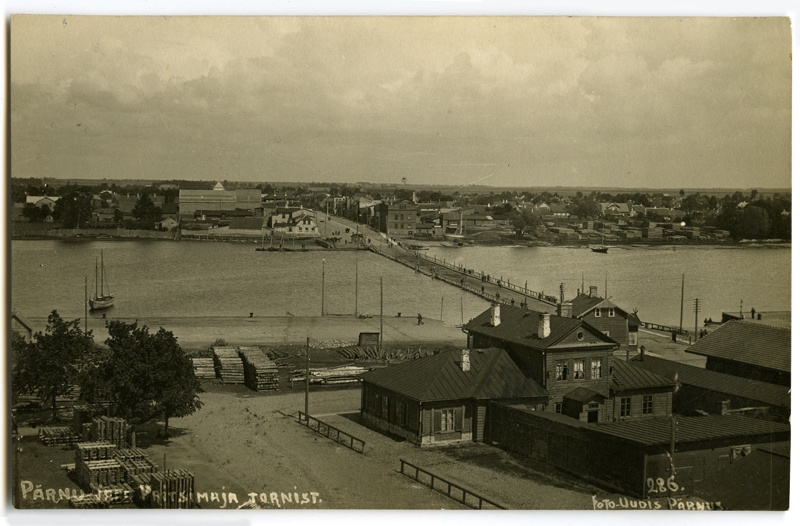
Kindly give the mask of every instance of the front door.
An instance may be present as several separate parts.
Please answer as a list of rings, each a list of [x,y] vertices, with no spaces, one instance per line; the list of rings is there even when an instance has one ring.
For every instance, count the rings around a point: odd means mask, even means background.
[[[599,411],[596,409],[592,410],[587,411],[587,422],[590,423],[597,423],[598,421],[598,417]]]

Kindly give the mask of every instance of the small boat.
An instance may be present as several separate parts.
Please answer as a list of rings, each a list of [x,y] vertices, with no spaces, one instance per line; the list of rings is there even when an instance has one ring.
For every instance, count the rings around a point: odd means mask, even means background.
[[[105,309],[113,306],[115,295],[105,292],[105,279],[103,253],[101,249],[101,252],[99,267],[96,259],[95,280],[95,289],[94,296],[89,299],[89,306],[92,311]]]
[[[418,251],[428,250],[428,247],[422,246],[424,245],[413,244],[411,245],[409,245],[411,249],[411,250]]]
[[[599,245],[590,245],[589,247],[593,252],[600,253],[607,253],[609,249],[609,247],[604,244],[604,235],[601,239],[601,244]]]

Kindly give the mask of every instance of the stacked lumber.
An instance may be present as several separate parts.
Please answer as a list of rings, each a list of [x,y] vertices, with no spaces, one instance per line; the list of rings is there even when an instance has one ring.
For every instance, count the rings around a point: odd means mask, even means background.
[[[124,447],[127,443],[127,439],[129,432],[127,421],[122,418],[100,416],[92,419],[92,437],[99,441],[103,440],[117,445],[117,447]]]
[[[244,365],[244,382],[247,387],[256,391],[269,390],[279,390],[279,376],[278,369],[275,363],[266,356],[260,349],[243,347],[239,349],[239,355],[243,361]]]
[[[89,492],[88,494],[78,495],[70,497],[68,501],[69,508],[82,509],[101,509],[108,508],[110,503],[109,501],[102,499],[97,495]]]
[[[344,357],[351,360],[377,360],[384,361],[388,360],[403,361],[429,356],[437,353],[437,351],[432,349],[413,348],[397,349],[380,349],[374,346],[358,346],[356,345],[337,349],[337,352]]]
[[[107,486],[122,483],[123,472],[121,464],[117,460],[113,459],[85,461],[76,464],[76,469],[79,483],[84,490],[92,491],[93,486]]]
[[[309,371],[309,383],[320,385],[333,385],[359,382],[361,375],[371,370],[364,367],[352,365],[346,365],[344,366],[328,368],[311,368]],[[297,369],[291,372],[290,381],[293,386],[295,382],[304,382],[306,378],[306,372],[302,369]]]
[[[127,482],[136,485],[134,477],[141,475],[148,475],[157,471],[158,469],[157,465],[151,461],[143,450],[136,448],[129,448],[127,449],[120,449],[113,452],[113,457],[119,461],[122,467],[124,477],[122,478]]]
[[[123,482],[123,483],[112,484],[105,486],[101,486],[93,484],[91,487],[92,494],[96,495],[103,501],[109,504],[125,504],[133,502],[134,494],[134,489],[128,484]]]
[[[48,446],[59,445],[68,445],[73,444],[79,440],[79,438],[70,427],[64,426],[57,427],[48,427],[40,428],[38,434],[39,441]]]
[[[81,435],[82,425],[86,423],[91,423],[93,414],[92,409],[88,404],[83,403],[74,405],[72,409],[72,424],[73,430],[77,433]]]
[[[95,442],[79,442],[75,444],[75,456],[76,466],[85,461],[107,460],[113,457],[117,449],[117,445],[104,441],[97,441]]]
[[[78,434],[81,441],[90,441],[92,437],[92,422],[82,423]]]
[[[214,363],[222,383],[233,384],[240,384],[244,383],[244,370],[242,360],[234,347],[211,347],[214,354]]]
[[[162,472],[158,472],[151,474],[150,483],[152,491],[149,497],[150,507],[154,508],[171,509],[187,509],[191,508],[194,500],[194,475],[186,469],[175,469]]]
[[[216,379],[216,373],[213,358],[203,358],[193,357],[191,359],[195,377],[199,379]]]
[[[143,506],[147,505],[146,501],[151,491],[150,481],[151,477],[151,473],[141,473],[129,475],[128,482],[133,487],[134,493],[134,502],[138,505]]]

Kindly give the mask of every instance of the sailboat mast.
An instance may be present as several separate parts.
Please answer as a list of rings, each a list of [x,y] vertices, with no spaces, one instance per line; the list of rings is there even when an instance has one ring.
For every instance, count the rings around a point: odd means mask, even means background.
[[[98,275],[99,277],[98,270],[98,260],[96,257],[95,281],[95,298],[99,297],[98,296]]]
[[[100,266],[100,291],[101,297],[104,297],[104,290],[103,286],[104,278],[104,267],[103,256],[103,252],[101,249]]]

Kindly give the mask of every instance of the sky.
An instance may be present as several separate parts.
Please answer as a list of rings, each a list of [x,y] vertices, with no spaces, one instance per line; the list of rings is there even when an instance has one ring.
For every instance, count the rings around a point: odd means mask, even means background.
[[[399,17],[150,17],[12,16],[10,31],[10,163],[12,176],[75,179],[161,179],[324,182],[356,182],[459,185],[663,188],[791,188],[791,31],[789,18]]]

